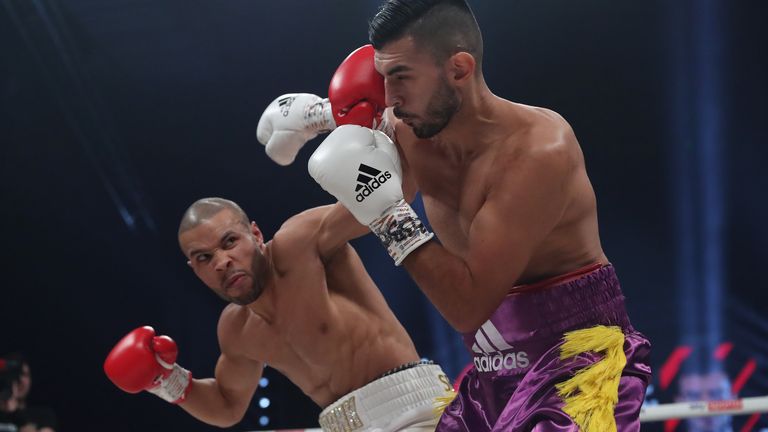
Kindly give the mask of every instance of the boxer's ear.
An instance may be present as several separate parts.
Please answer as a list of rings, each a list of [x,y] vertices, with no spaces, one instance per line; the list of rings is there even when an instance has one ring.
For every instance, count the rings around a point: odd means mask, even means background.
[[[250,230],[251,232],[258,241],[260,243],[264,243],[264,239],[263,234],[257,224],[253,221],[252,221],[250,226]]]
[[[475,76],[475,70],[477,66],[474,56],[467,52],[461,51],[451,56],[446,63],[448,79],[458,84],[468,81],[471,78]]]

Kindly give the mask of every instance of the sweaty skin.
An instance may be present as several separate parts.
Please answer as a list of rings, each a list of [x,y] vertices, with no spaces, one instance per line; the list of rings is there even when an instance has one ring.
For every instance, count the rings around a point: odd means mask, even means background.
[[[265,244],[261,233],[254,223],[248,228],[228,208],[180,235],[180,244],[196,274],[220,296],[237,297],[248,291],[254,282],[264,290],[257,300],[245,305],[229,304],[222,313],[217,327],[221,353],[216,367],[215,378],[196,380],[182,407],[196,417],[211,424],[232,425],[241,419],[256,389],[265,363],[284,374],[322,408],[348,393],[370,382],[386,371],[419,359],[413,343],[391,311],[354,250],[345,240],[360,234],[345,234],[360,228],[335,217],[329,206],[308,210],[287,220],[271,240]]]
[[[419,247],[405,259],[404,265],[416,282],[449,322],[460,332],[474,331],[487,319],[513,287],[569,272],[591,263],[608,263],[599,240],[595,194],[586,173],[583,155],[572,129],[563,118],[550,110],[513,103],[493,95],[476,69],[473,57],[465,52],[456,54],[440,65],[427,53],[421,52],[409,36],[386,45],[375,53],[376,68],[385,78],[387,103],[401,119],[395,120],[390,109],[387,118],[395,124],[396,141],[400,150],[406,200],[412,200],[417,191],[421,193],[429,222],[439,239]],[[435,107],[452,99],[440,96],[452,95],[459,107],[440,132],[428,139],[419,139],[414,132],[435,118]]]

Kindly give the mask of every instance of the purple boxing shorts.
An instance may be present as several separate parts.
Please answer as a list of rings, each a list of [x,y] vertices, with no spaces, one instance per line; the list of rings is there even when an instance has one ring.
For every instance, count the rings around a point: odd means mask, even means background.
[[[478,432],[497,431],[574,432],[640,431],[639,412],[651,374],[648,358],[650,350],[650,342],[632,327],[625,309],[624,298],[613,266],[596,264],[565,275],[532,285],[517,287],[509,294],[487,322],[475,332],[463,336],[465,345],[472,352],[474,365],[461,383],[457,396],[444,412],[436,430]]]

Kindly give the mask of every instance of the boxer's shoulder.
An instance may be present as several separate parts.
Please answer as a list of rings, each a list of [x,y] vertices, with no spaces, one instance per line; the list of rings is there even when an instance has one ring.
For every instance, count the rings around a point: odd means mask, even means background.
[[[334,205],[325,205],[305,210],[287,219],[282,225],[278,233],[284,236],[289,236],[293,238],[299,238],[305,241],[309,238],[318,235],[318,226],[329,213],[332,209]]]
[[[225,307],[220,316],[217,328],[217,334],[221,351],[229,356],[244,356],[256,360],[264,360],[266,352],[253,352],[253,340],[262,341],[257,345],[262,350],[266,350],[271,340],[270,335],[270,326],[265,320],[253,312],[248,307],[234,304],[230,304]]]
[[[528,138],[532,145],[531,148],[539,152],[546,153],[560,154],[564,156],[573,156],[573,151],[579,147],[573,129],[563,116],[556,112],[547,108],[533,107],[532,111],[530,128],[528,130]]]
[[[230,342],[237,338],[244,328],[248,321],[250,313],[247,306],[238,305],[230,302],[221,312],[217,328],[217,332],[221,343]]]
[[[495,157],[496,165],[507,171],[514,168],[519,169],[525,166],[534,166],[537,170],[569,169],[579,162],[580,151],[573,130],[567,121],[558,113],[550,109],[514,103],[510,103],[508,114],[513,120],[509,122],[511,130]]]
[[[321,224],[323,219],[330,209],[330,206],[323,206],[310,209],[302,212],[287,219],[273,237],[271,244],[273,261],[282,267],[291,263],[298,263],[296,257],[300,256],[305,257],[318,255],[318,242]]]

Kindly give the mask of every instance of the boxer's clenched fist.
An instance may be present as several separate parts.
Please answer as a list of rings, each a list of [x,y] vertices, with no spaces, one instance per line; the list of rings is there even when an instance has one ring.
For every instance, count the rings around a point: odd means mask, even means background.
[[[191,373],[175,363],[178,352],[177,344],[169,336],[156,336],[153,327],[145,326],[131,331],[116,344],[107,357],[104,364],[104,371],[114,384],[128,393],[137,393],[143,390],[148,391],[172,403],[182,403],[192,383]]]

